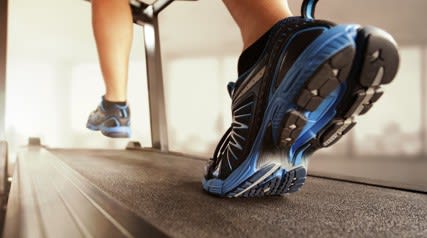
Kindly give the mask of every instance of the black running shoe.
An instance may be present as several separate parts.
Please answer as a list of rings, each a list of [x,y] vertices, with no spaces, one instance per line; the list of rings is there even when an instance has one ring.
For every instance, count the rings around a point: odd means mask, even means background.
[[[108,137],[117,138],[126,138],[130,137],[131,133],[130,124],[130,111],[128,105],[123,106],[117,105],[113,105],[112,107],[107,109],[103,107],[103,103],[101,102],[95,111],[91,113],[87,122],[87,128],[91,130],[97,131],[101,131],[102,134]]]
[[[232,99],[232,124],[219,143],[213,156],[207,165],[202,187],[211,194],[227,197],[254,197],[270,195],[280,195],[298,191],[306,180],[308,157],[317,149],[332,145],[350,130],[355,124],[355,117],[366,113],[382,95],[380,86],[391,82],[397,73],[399,58],[396,43],[388,33],[373,27],[361,27],[357,25],[336,25],[330,22],[313,19],[316,0],[305,0],[302,9],[303,17],[293,17],[282,20],[273,27],[264,51],[256,64],[228,88]]]

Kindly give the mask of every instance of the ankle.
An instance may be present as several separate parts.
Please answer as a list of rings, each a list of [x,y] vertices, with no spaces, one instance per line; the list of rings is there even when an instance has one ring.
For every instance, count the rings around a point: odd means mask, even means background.
[[[120,101],[112,101],[105,98],[105,96],[103,96],[102,101],[102,106],[107,110],[114,108],[116,106],[126,106],[127,104],[126,100]]]
[[[125,102],[127,101],[127,97],[123,95],[119,95],[106,93],[102,98],[103,98],[103,100],[111,102]]]
[[[274,24],[283,19],[292,16],[292,13],[286,0],[258,0],[254,1],[240,0],[223,0],[224,3],[229,10],[233,18],[239,27],[244,45],[244,49],[248,48],[252,44],[270,29]]]
[[[271,29],[270,29],[249,46],[245,48],[245,49],[240,56],[238,62],[238,72],[239,76],[246,72],[248,70],[254,65],[261,55],[268,41],[269,37],[271,33]]]
[[[278,22],[284,18],[285,17],[273,17],[275,18],[270,18],[266,20],[258,22],[252,25],[247,25],[243,27],[241,27],[241,32],[243,43],[244,44],[243,49],[246,50],[265,34]]]

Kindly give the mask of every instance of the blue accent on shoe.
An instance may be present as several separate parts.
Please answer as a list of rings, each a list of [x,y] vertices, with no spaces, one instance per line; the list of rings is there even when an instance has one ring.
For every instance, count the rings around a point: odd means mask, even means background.
[[[286,45],[283,48],[280,54],[281,56],[279,60],[280,61],[282,61],[285,56],[286,58],[286,56],[285,52],[287,51],[289,46],[293,41],[296,37],[303,33],[309,31],[322,30],[327,30],[327,28],[325,27],[312,27],[314,28],[310,28],[302,30],[297,32],[288,40]],[[270,101],[273,96],[274,86],[275,86],[278,74],[279,74],[280,68],[281,67],[277,67],[275,71],[274,77],[275,81],[274,79],[273,81],[270,88],[270,94],[269,92],[270,97],[269,99]]]
[[[307,6],[307,17],[311,19],[315,18],[314,17],[312,13],[313,9],[313,7],[312,2],[311,4]]]
[[[316,5],[318,1],[319,0],[304,0],[303,5],[302,3],[301,14],[302,16],[308,19],[314,19],[314,16]]]
[[[296,95],[301,89],[304,84],[317,69],[322,64],[338,52],[349,46],[355,46],[354,39],[357,33],[358,26],[354,25],[339,25],[324,32],[301,54],[285,76],[280,85],[271,97],[268,105],[265,111],[263,121],[257,135],[254,143],[247,159],[224,180],[217,179],[203,180],[203,187],[209,192],[223,196],[228,196],[229,192],[237,188],[257,172],[264,168],[257,168],[257,162],[260,155],[261,145],[268,126],[271,122],[281,122],[286,112],[296,107],[293,101]],[[305,128],[305,132],[316,131],[320,130],[324,125],[328,118],[331,119],[338,96],[342,91],[338,88],[315,112],[308,114],[309,119],[315,120],[320,119]],[[276,173],[276,171],[264,171],[266,176],[270,173]],[[282,174],[287,174],[286,170],[282,168]],[[298,138],[300,144],[304,140]],[[303,158],[298,163],[304,163]],[[298,168],[299,164],[295,164],[294,167]]]
[[[110,137],[121,138],[127,138],[131,136],[131,131],[130,127],[126,126],[119,126],[117,127],[101,127],[101,129],[100,129],[102,133],[103,134]]]
[[[312,139],[315,138],[319,131],[323,129],[334,117],[336,114],[336,110],[335,108],[339,101],[342,95],[345,91],[346,85],[342,84],[324,100],[316,110],[312,112],[306,112],[305,115],[307,117],[308,121],[306,125],[297,139],[290,149],[289,151],[288,158],[294,158],[293,163],[298,164],[302,163],[303,155],[305,151],[304,148],[302,151],[301,149],[304,145]],[[299,152],[301,154],[295,154]]]

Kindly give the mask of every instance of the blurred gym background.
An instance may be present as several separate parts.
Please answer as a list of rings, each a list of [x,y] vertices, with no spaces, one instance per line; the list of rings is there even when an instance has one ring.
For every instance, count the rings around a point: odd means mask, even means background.
[[[100,101],[104,89],[91,28],[91,17],[90,4],[84,1],[64,0],[60,2],[52,0],[15,0],[9,2],[9,19],[6,118],[6,136],[13,152],[26,143],[29,136],[41,137],[43,143],[51,147],[72,148],[124,148],[128,140],[112,140],[85,128],[87,117]],[[383,28],[392,34],[400,45],[401,63],[399,74],[393,83],[385,87],[386,94],[367,116],[359,118],[357,128],[331,149],[320,151],[312,161],[312,172],[351,179],[356,178],[368,181],[381,180],[383,185],[426,190],[427,180],[424,175],[427,168],[427,40],[426,16],[427,0],[376,0],[324,0],[319,3],[317,17],[343,23],[369,24]],[[176,2],[161,14],[160,25],[167,112],[171,150],[209,158],[222,134],[230,124],[230,100],[226,91],[226,83],[237,79],[236,62],[242,48],[239,32],[221,1],[203,0],[198,2]],[[145,146],[151,146],[150,136],[144,49],[142,39],[142,29],[135,25],[134,44],[131,60],[129,84],[129,101],[132,111],[133,140],[138,140]],[[289,0],[295,14],[299,14],[300,0]]]

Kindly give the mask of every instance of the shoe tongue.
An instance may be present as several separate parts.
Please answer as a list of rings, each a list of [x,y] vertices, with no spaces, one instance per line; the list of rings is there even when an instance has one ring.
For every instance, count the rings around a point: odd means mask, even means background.
[[[245,80],[246,76],[250,70],[256,63],[262,54],[270,38],[271,33],[274,32],[277,24],[276,24],[265,33],[255,42],[253,44],[243,51],[239,58],[238,63],[238,74],[239,76],[235,83],[229,83],[227,87],[230,95],[232,98],[232,93],[239,87],[241,83]]]
[[[275,27],[271,28],[259,38],[251,45],[243,51],[239,58],[238,63],[238,71],[239,77],[252,68],[252,67],[257,61],[263,52],[267,44],[270,37],[270,34],[274,28]]]

